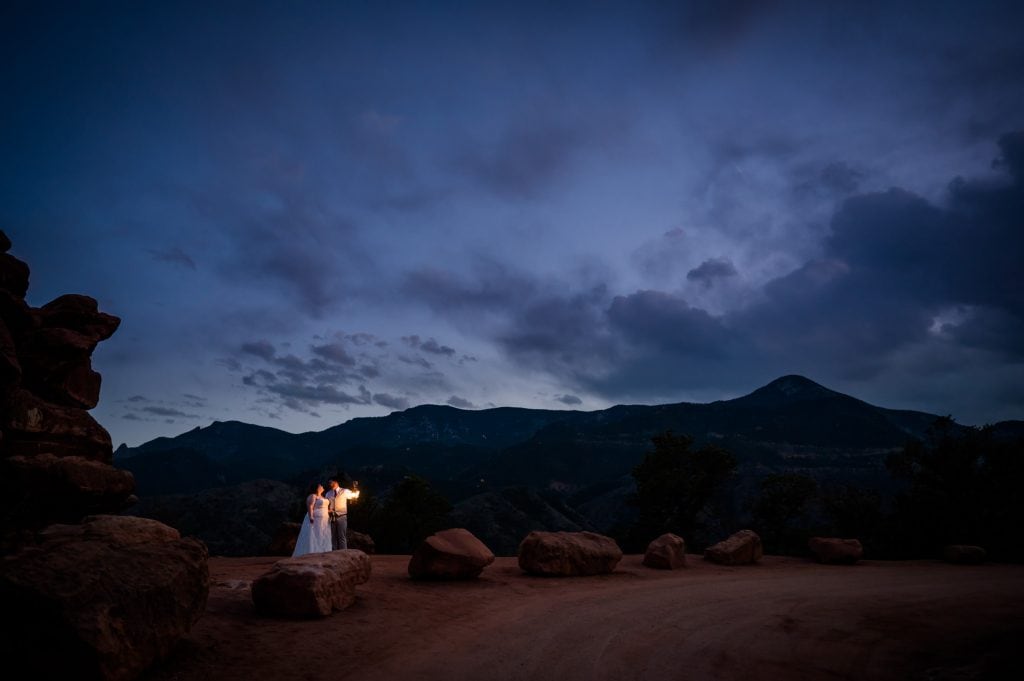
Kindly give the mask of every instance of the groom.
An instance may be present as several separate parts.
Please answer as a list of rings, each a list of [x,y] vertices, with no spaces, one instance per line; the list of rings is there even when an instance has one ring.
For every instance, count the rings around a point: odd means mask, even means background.
[[[353,482],[353,489],[342,487],[339,482],[337,475],[328,480],[328,491],[324,494],[327,499],[332,539],[332,550],[347,549],[347,499],[355,499],[359,497],[358,482]]]

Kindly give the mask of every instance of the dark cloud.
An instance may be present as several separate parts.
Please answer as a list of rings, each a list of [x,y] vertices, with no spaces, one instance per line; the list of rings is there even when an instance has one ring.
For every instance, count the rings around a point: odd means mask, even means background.
[[[567,171],[576,153],[588,143],[590,137],[587,122],[558,123],[551,121],[531,121],[519,124],[509,129],[492,145],[475,145],[464,150],[455,160],[455,168],[500,196],[512,199],[529,198],[551,190],[553,183]]]
[[[409,401],[405,398],[394,396],[387,393],[375,393],[373,396],[373,403],[395,410],[403,410],[409,408]]]
[[[195,414],[189,414],[174,408],[151,405],[149,406],[140,407],[140,411],[159,416],[169,416],[187,418],[200,418]]]
[[[316,345],[312,346],[312,352],[318,356],[328,361],[350,367],[355,365],[356,361],[349,353],[341,343],[328,343],[330,344]]]
[[[160,251],[156,250],[149,250],[150,255],[157,261],[166,262],[188,268],[194,270],[197,268],[193,258],[179,248],[173,248]]]
[[[475,314],[482,311],[501,310],[516,305],[519,300],[535,295],[538,284],[532,277],[514,272],[504,264],[494,261],[487,261],[479,264],[475,276],[461,277],[450,271],[431,268],[422,268],[407,274],[402,285],[402,293],[413,299],[422,301],[437,311],[449,314],[457,314],[466,310]]]
[[[285,402],[289,407],[301,411],[307,410],[309,406],[321,404],[346,405],[366,405],[372,403],[372,394],[363,386],[359,386],[357,394],[352,394],[339,390],[335,385],[317,385],[290,383],[273,382],[262,385],[265,390],[291,401]]]
[[[259,341],[242,343],[241,350],[244,353],[257,356],[268,361],[272,360],[276,353],[275,347],[267,341],[263,340]]]
[[[477,407],[472,402],[464,398],[454,395],[453,395],[445,402],[449,405],[461,409],[474,409]]]
[[[689,271],[686,276],[687,280],[698,282],[706,288],[710,288],[714,284],[716,280],[731,277],[737,275],[737,271],[730,259],[723,258],[705,260],[697,267]]]
[[[691,307],[684,299],[668,293],[648,290],[625,296],[616,296],[608,310],[609,327],[619,336],[627,339],[635,345],[653,347],[667,352],[706,357],[720,357],[727,353],[734,343],[734,332],[723,325],[722,321],[702,309]]]
[[[454,349],[448,346],[439,344],[433,337],[423,340],[417,335],[411,335],[402,337],[403,342],[410,347],[432,354],[452,357],[457,353]]]
[[[582,404],[582,400],[578,396],[570,394],[564,394],[555,396],[556,401],[571,406],[577,406]]]

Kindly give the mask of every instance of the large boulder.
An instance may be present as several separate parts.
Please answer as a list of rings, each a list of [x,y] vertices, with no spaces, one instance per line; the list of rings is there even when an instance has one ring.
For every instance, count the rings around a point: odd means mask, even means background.
[[[283,559],[275,563],[270,570],[253,581],[251,588],[251,595],[256,611],[263,615],[294,618],[322,618],[344,609],[354,602],[356,585],[367,582],[371,572],[371,563],[368,555],[356,549],[347,549]]]
[[[818,562],[825,564],[853,564],[859,561],[863,556],[863,547],[859,540],[851,538],[817,537],[812,537],[807,544],[809,549]]]
[[[756,563],[763,555],[763,549],[761,539],[754,531],[744,529],[737,532],[726,539],[706,549],[704,553],[704,560],[724,565],[739,565]]]
[[[685,566],[686,562],[685,552],[686,546],[683,538],[673,533],[665,533],[650,542],[644,554],[643,565],[657,569],[677,569]]]
[[[525,573],[548,576],[573,576],[592,575],[612,573],[624,554],[613,538],[591,532],[558,532],[532,531],[524,538],[519,546],[518,561],[520,567]]]
[[[37,535],[37,541],[0,561],[0,597],[9,626],[0,641],[0,655],[10,669],[35,669],[57,665],[71,678],[128,681],[136,678],[152,664],[168,655],[204,612],[209,592],[208,555],[204,543],[192,538],[182,538],[177,530],[152,520],[116,516],[92,516],[75,525],[52,525]]]
[[[348,548],[353,549],[357,549],[371,555],[376,553],[375,542],[373,538],[368,534],[348,529],[347,534]]]
[[[411,578],[426,580],[449,580],[470,579],[478,577],[485,567],[494,562],[495,556],[489,548],[469,531],[463,528],[454,528],[441,531],[425,539],[414,552],[408,564],[408,572]]]
[[[956,564],[983,564],[987,559],[987,553],[983,547],[972,545],[947,545],[943,551],[943,556],[946,561]]]
[[[54,523],[75,523],[86,514],[101,514],[121,509],[129,503],[134,487],[134,479],[131,473],[104,463],[77,456],[58,457],[51,454],[41,454],[34,456],[14,456],[0,460],[2,479],[0,483],[0,513],[5,525],[36,530]]]

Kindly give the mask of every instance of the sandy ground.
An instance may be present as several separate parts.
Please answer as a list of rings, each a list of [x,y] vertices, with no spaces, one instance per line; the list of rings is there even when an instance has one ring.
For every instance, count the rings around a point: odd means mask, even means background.
[[[652,570],[641,565],[641,556],[627,555],[611,575],[570,578],[533,577],[520,572],[515,558],[499,558],[474,582],[416,583],[407,576],[408,556],[375,555],[371,579],[359,587],[354,605],[325,619],[298,621],[261,617],[254,612],[249,589],[252,580],[270,568],[276,558],[211,558],[212,585],[207,611],[173,655],[144,676],[146,681],[215,679],[219,681],[355,679],[362,681],[407,679],[457,681],[535,680],[540,681],[757,679],[939,681],[1016,678],[1018,649],[1024,641],[1024,565],[957,566],[931,561],[865,561],[853,566],[826,566],[799,559],[767,556],[756,566],[723,567],[690,555],[688,567],[674,571]]]

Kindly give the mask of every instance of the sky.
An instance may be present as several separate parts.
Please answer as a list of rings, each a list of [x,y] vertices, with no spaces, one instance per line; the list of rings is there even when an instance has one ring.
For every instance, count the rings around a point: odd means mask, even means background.
[[[929,411],[971,426],[1024,417],[1024,45],[1024,2],[742,0],[657,2],[43,2],[6,3],[0,14],[0,225],[31,270],[28,303],[38,307],[66,292],[88,295],[122,324],[91,356],[103,382],[95,417],[119,444],[133,445],[230,419],[299,433],[424,404],[594,410],[617,404],[705,402],[742,396],[782,375],[798,374],[881,407]]]

